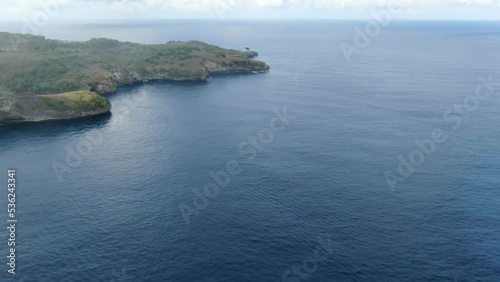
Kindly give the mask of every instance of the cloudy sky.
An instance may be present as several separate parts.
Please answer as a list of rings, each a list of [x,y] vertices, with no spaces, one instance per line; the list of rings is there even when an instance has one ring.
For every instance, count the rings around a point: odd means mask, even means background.
[[[463,19],[486,20],[500,20],[500,0],[21,0],[17,1],[5,0],[0,0],[0,20],[11,21],[30,19],[43,19],[48,16],[52,20],[83,20],[118,19],[165,19],[188,18],[237,19],[261,19],[306,18],[351,19],[370,18],[371,14],[390,5],[400,5],[404,7],[403,11],[398,17],[409,19]]]

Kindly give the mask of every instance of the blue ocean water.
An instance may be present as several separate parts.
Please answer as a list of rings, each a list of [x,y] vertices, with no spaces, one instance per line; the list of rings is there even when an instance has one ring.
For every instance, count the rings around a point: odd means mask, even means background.
[[[273,69],[267,74],[222,76],[202,84],[152,84],[123,88],[109,97],[114,107],[111,114],[82,120],[0,127],[0,192],[3,213],[0,217],[6,219],[7,168],[17,169],[17,275],[7,274],[7,228],[0,228],[1,281],[498,281],[500,277],[500,128],[500,89],[482,100],[474,99],[481,78],[500,83],[500,23],[488,22],[393,22],[348,62],[339,47],[342,42],[353,44],[356,27],[364,28],[364,22],[314,21],[270,21],[252,22],[220,21],[162,21],[74,23],[52,23],[39,31],[47,37],[83,41],[98,36],[143,43],[161,43],[170,40],[200,40],[228,48],[241,49],[248,46],[260,52],[259,59],[267,62]],[[432,145],[413,174],[401,178],[399,157],[418,160],[418,142],[431,139],[434,131],[442,129],[448,140]],[[391,188],[386,178],[388,172],[401,180]],[[16,32],[19,26],[5,23],[2,30]]]

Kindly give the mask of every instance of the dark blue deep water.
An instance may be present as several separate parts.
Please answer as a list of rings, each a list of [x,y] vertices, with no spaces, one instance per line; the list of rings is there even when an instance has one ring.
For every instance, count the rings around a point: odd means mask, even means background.
[[[419,22],[393,23],[347,62],[338,45],[345,42],[353,45],[354,27],[364,27],[364,22],[232,22],[223,20],[211,22],[52,23],[40,30],[46,37],[73,40],[107,37],[143,43],[196,39],[229,48],[241,49],[247,46],[260,51],[260,58],[273,67],[271,73],[216,77],[207,84],[152,84],[121,89],[109,97],[114,107],[112,114],[83,120],[0,127],[0,219],[6,219],[7,168],[17,169],[17,273],[14,279],[7,272],[7,228],[0,228],[0,281],[443,281],[500,281],[500,23],[439,23]],[[499,89],[491,94],[478,80],[490,76]],[[443,143],[428,142],[434,131],[448,137]],[[418,166],[410,176],[407,171],[410,157]],[[2,30],[20,32],[16,24],[5,24]],[[217,174],[222,187],[217,190],[211,172]],[[392,175],[398,182],[391,188],[385,175]],[[427,143],[425,155],[414,141]],[[398,171],[401,156],[404,160],[403,177]],[[482,89],[480,100],[474,96],[477,88]]]

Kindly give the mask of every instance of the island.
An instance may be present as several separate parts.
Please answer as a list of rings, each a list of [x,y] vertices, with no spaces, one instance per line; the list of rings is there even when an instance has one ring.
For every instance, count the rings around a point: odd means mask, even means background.
[[[162,44],[141,44],[101,38],[82,42],[47,39],[41,36],[0,32],[0,125],[4,124],[78,118],[107,113],[111,111],[111,102],[103,96],[116,92],[118,86],[141,84],[151,81],[170,81],[207,82],[211,75],[266,72],[271,68],[264,62],[253,60],[259,53],[247,49],[243,51],[222,48],[199,41],[172,41]]]

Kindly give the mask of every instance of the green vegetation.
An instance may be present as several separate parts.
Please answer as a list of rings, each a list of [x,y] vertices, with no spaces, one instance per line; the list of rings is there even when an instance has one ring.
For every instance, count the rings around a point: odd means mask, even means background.
[[[109,73],[113,72],[135,74],[144,80],[158,79],[169,80],[206,80],[207,75],[212,71],[217,72],[216,66],[231,68],[248,68],[249,71],[270,69],[265,63],[248,59],[254,57],[257,53],[250,51],[245,52],[225,49],[198,41],[181,42],[173,41],[163,44],[149,45],[139,44],[108,39],[92,39],[86,42],[69,42],[46,39],[40,36],[0,33],[0,98],[9,94],[25,95],[53,94],[71,91],[87,90],[100,85],[118,85],[139,82],[137,77],[118,77],[110,78]],[[207,67],[207,61],[212,66],[214,70]],[[113,89],[108,87],[105,92],[112,92]]]
[[[78,91],[59,94],[45,95],[36,95],[15,97],[0,99],[0,124],[9,123],[9,120],[15,120],[16,122],[29,121],[39,121],[49,119],[65,119],[98,114],[108,112],[111,108],[110,101],[96,93],[88,91]]]
[[[5,123],[79,117],[107,112],[111,109],[110,101],[99,95],[115,92],[117,86],[134,84],[152,80],[199,81],[206,81],[209,74],[262,71],[270,69],[264,62],[250,60],[258,54],[252,51],[240,51],[225,49],[198,41],[190,41],[186,42],[172,41],[164,44],[146,45],[107,39],[94,39],[84,42],[71,42],[47,39],[41,36],[14,34],[0,32],[0,124]]]
[[[106,99],[98,94],[88,91],[77,91],[75,92],[71,92],[59,94],[51,95],[40,95],[48,109],[59,112],[62,111],[89,112],[93,111],[97,109],[104,109],[110,107],[110,102]]]
[[[0,97],[9,97],[13,96],[13,93],[8,89],[4,86],[0,85]]]

